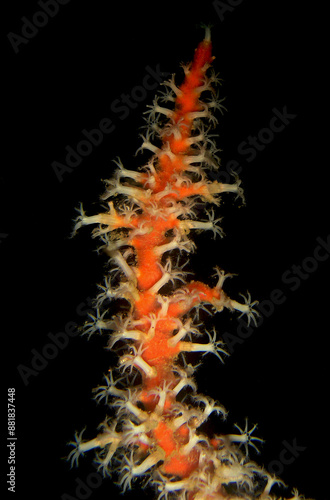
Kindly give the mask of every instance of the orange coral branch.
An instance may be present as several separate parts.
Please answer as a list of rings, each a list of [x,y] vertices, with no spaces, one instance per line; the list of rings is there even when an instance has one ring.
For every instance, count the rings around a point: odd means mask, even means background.
[[[196,218],[197,201],[218,204],[221,193],[232,192],[242,197],[238,179],[233,185],[210,182],[206,176],[207,167],[217,167],[213,144],[206,130],[214,124],[213,109],[221,109],[221,101],[215,100],[213,85],[218,82],[217,77],[207,75],[212,62],[210,30],[206,29],[205,39],[197,46],[192,64],[186,67],[184,82],[177,87],[173,78],[164,83],[168,90],[164,100],[174,101],[174,110],[161,106],[156,98],[148,113],[148,131],[141,148],[152,152],[152,156],[142,171],[136,172],[125,169],[119,161],[115,178],[106,181],[107,187],[103,200],[111,199],[107,213],[88,216],[82,211],[76,222],[76,230],[85,225],[98,224],[92,235],[102,237],[103,248],[121,277],[114,288],[111,283],[113,272],[108,275],[96,301],[97,313],[94,322],[86,324],[87,332],[112,331],[109,342],[110,347],[119,342],[123,346],[116,377],[113,369],[106,378],[106,385],[98,387],[96,399],[112,399],[108,406],[116,408],[116,417],[105,422],[102,433],[90,441],[84,441],[78,436],[70,458],[74,463],[80,454],[92,448],[101,448],[97,461],[106,474],[111,470],[113,457],[119,462],[119,482],[125,491],[136,477],[147,476],[156,489],[158,499],[181,498],[190,500],[235,498],[267,500],[273,478],[244,455],[234,442],[246,445],[259,438],[251,438],[252,430],[245,429],[240,436],[209,437],[198,429],[213,412],[226,416],[225,409],[210,398],[196,394],[196,384],[193,378],[194,368],[189,364],[179,362],[179,355],[187,352],[212,353],[220,359],[227,353],[217,335],[203,331],[193,322],[191,311],[203,308],[217,312],[227,308],[247,315],[249,322],[256,315],[249,297],[242,303],[230,299],[223,290],[224,272],[216,268],[217,284],[213,287],[198,281],[188,281],[182,265],[174,264],[173,253],[192,252],[195,246],[189,237],[191,230],[211,230],[215,236],[222,233],[212,211],[207,212],[207,221]],[[127,300],[129,309],[113,318],[106,319],[107,310],[103,304],[107,298]],[[190,402],[183,401],[181,396],[186,387],[190,387]],[[201,95],[211,92],[211,100],[203,102]],[[202,342],[195,342],[196,335],[202,336]],[[157,139],[157,146],[150,139],[154,134]]]

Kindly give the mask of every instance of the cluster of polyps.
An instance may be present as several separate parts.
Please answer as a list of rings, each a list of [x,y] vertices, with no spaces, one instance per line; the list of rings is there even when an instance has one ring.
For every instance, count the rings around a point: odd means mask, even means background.
[[[214,86],[219,82],[215,75],[206,76],[212,61],[210,34],[207,28],[205,37],[196,50],[192,64],[184,68],[185,78],[181,86],[176,86],[174,78],[164,83],[166,90],[149,108],[147,133],[140,148],[152,151],[152,156],[140,171],[126,170],[119,161],[115,176],[108,181],[103,200],[108,200],[108,211],[88,217],[83,211],[77,220],[75,230],[85,225],[98,224],[92,234],[102,239],[102,247],[114,265],[96,300],[96,315],[85,327],[85,333],[111,331],[109,348],[119,343],[121,354],[118,368],[105,377],[106,385],[96,388],[96,400],[105,400],[116,415],[102,423],[102,432],[94,439],[85,442],[79,434],[69,458],[74,462],[87,450],[98,448],[97,461],[106,476],[116,470],[123,490],[129,489],[134,479],[142,476],[155,486],[159,499],[179,498],[184,499],[270,499],[270,488],[278,481],[248,458],[248,447],[261,439],[252,436],[255,426],[251,429],[247,426],[237,434],[209,437],[198,430],[213,411],[225,418],[226,410],[211,398],[197,394],[192,365],[178,360],[178,354],[188,352],[212,353],[221,359],[226,353],[216,333],[202,332],[193,321],[191,311],[203,308],[217,313],[225,309],[236,310],[253,320],[255,312],[249,294],[243,304],[231,299],[223,292],[223,283],[227,275],[217,267],[215,287],[199,282],[186,280],[186,273],[173,256],[193,251],[195,246],[188,236],[192,230],[211,230],[215,235],[222,233],[212,211],[206,212],[207,220],[196,220],[196,204],[219,204],[219,195],[228,191],[243,196],[239,183],[224,184],[206,179],[205,169],[217,167],[216,147],[207,132],[216,121],[212,113],[214,109],[221,109],[221,102],[216,98]],[[124,299],[129,305],[122,314],[107,319],[107,299]],[[174,103],[172,109],[162,106],[161,101]],[[182,397],[182,391],[188,387],[189,399]],[[196,336],[202,337],[203,342],[194,342]],[[302,498],[294,491],[294,499]]]

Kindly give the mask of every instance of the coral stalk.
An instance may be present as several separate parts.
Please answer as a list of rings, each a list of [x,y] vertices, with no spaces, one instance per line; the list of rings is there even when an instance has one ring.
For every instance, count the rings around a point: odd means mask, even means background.
[[[224,108],[214,89],[220,82],[214,73],[208,74],[213,60],[210,31],[206,29],[205,38],[196,49],[192,63],[184,68],[185,77],[181,85],[177,86],[174,77],[164,83],[166,91],[155,99],[147,113],[147,130],[140,149],[151,151],[151,157],[139,171],[128,170],[117,160],[118,168],[113,178],[106,181],[106,190],[102,198],[109,206],[106,212],[88,217],[82,210],[76,221],[75,231],[86,225],[97,225],[92,234],[101,238],[103,251],[108,255],[112,266],[96,299],[96,315],[85,326],[85,333],[110,332],[109,348],[120,347],[119,365],[105,377],[105,385],[96,388],[96,401],[104,400],[115,415],[103,422],[101,434],[89,441],[84,441],[81,434],[77,435],[70,458],[73,463],[89,449],[97,449],[97,462],[106,476],[116,471],[122,490],[129,489],[136,478],[148,477],[148,484],[155,487],[158,499],[178,498],[191,500],[208,499],[271,499],[270,488],[278,481],[249,459],[248,446],[255,447],[260,440],[247,425],[239,434],[208,436],[198,429],[214,413],[226,418],[226,410],[217,402],[206,396],[198,395],[193,367],[178,355],[193,352],[216,355],[221,361],[226,354],[225,347],[215,332],[205,332],[195,319],[200,309],[219,313],[225,308],[245,315],[254,322],[257,314],[249,294],[242,303],[230,298],[224,291],[225,272],[216,267],[214,286],[188,279],[183,264],[179,265],[181,255],[196,250],[190,235],[192,231],[211,231],[215,237],[223,234],[212,209],[206,212],[206,218],[201,220],[200,205],[218,205],[220,196],[227,192],[242,198],[243,194],[238,178],[233,184],[225,184],[207,179],[206,170],[219,168],[216,147],[208,132],[217,122],[213,112]],[[129,305],[114,317],[108,317],[107,301],[123,298]],[[165,104],[172,103],[172,109]]]

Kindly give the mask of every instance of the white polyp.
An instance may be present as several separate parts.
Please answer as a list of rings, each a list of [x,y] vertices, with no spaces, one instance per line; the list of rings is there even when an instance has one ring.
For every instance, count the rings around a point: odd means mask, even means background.
[[[166,143],[165,143],[160,153],[159,152],[159,156],[164,155],[168,156],[172,162],[173,161],[176,159],[176,156],[172,151],[168,142]]]
[[[156,315],[152,314],[148,317],[148,321],[150,322],[150,325],[146,334],[145,335],[147,340],[151,340],[154,336],[156,332],[156,327],[158,319],[157,319]]]
[[[183,450],[182,448],[184,454],[189,454],[194,447],[195,447],[198,442],[203,441],[208,442],[206,436],[201,435],[197,435],[195,432],[194,434],[191,438],[190,436],[189,442],[185,445],[183,446]]]
[[[99,214],[92,216],[86,216],[84,215],[79,217],[77,220],[78,221],[75,226],[75,230],[77,230],[82,226],[84,225],[97,224],[107,225],[111,229],[113,225],[117,222],[117,218],[111,214],[103,213],[104,214]]]
[[[110,444],[108,451],[105,457],[106,458],[101,459],[99,458],[98,462],[101,466],[106,467],[110,462],[113,456],[117,450],[118,446],[118,444],[114,442]]]
[[[82,452],[82,453],[98,447],[100,447],[100,442],[98,438],[95,438],[87,442],[80,443],[79,446],[79,451]]]
[[[206,118],[210,116],[210,114],[208,110],[206,109],[202,111],[194,111],[187,113],[187,117],[190,121],[191,120],[202,118]]]
[[[143,422],[144,421],[148,418],[148,415],[142,410],[135,405],[134,405],[132,401],[128,400],[125,404],[125,408],[130,412],[136,416],[139,420]]]
[[[185,326],[184,324],[179,330],[177,334],[170,338],[167,342],[169,347],[173,347],[183,338],[184,338],[189,331],[191,322],[190,319]]]
[[[141,341],[145,340],[146,336],[147,335],[143,332],[139,330],[126,330],[122,332],[121,333],[122,338],[126,339],[130,339],[134,340]]]
[[[147,149],[154,153],[159,153],[160,149],[156,146],[154,145],[149,141],[144,141],[141,147],[141,149]]]
[[[164,115],[168,118],[170,119],[174,117],[175,115],[174,111],[167,108],[162,107],[157,104],[155,105],[154,106],[154,111],[160,113]]]
[[[145,187],[147,183],[151,188],[152,189],[154,189],[156,183],[156,179],[154,175],[149,174],[147,178],[147,179],[144,180],[144,187]]]
[[[174,92],[176,96],[180,96],[182,95],[182,91],[176,86],[175,81],[175,76],[174,73],[171,77],[171,79],[164,82],[161,84],[170,87],[170,89]]]
[[[189,165],[193,163],[202,163],[206,161],[205,151],[195,155],[185,155],[184,158],[184,163],[188,165]]]
[[[157,172],[154,166],[153,161],[154,161],[152,157],[142,168],[142,169],[147,171],[149,175],[153,176],[151,177],[155,177],[157,176]]]
[[[195,144],[199,142],[204,142],[205,140],[205,134],[203,133],[198,134],[200,135],[193,136],[189,138],[186,139],[186,143],[189,145]]]
[[[248,313],[250,310],[250,306],[247,304],[243,304],[231,299],[230,302],[230,304],[234,309],[244,313]]]
[[[210,352],[210,353],[214,352],[214,345],[210,343],[206,344],[195,343],[191,342],[181,342],[180,345],[181,350],[185,352]]]
[[[168,312],[168,310],[170,303],[170,297],[159,295],[158,294],[157,299],[158,303],[161,307],[160,311],[158,311],[158,317],[161,318],[166,316]]]
[[[142,474],[151,468],[159,462],[159,461],[164,459],[164,453],[162,450],[158,450],[148,456],[141,464],[132,467],[132,475],[134,476],[138,476]]]
[[[149,139],[150,137],[150,133],[148,133],[146,137],[142,135],[139,136],[143,139],[143,141],[142,145],[138,149],[136,153],[137,154],[140,150],[147,149],[154,153],[158,153],[160,150],[159,148],[151,143]]]
[[[164,190],[159,192],[155,195],[154,196],[155,200],[159,201],[164,197],[169,195],[170,194],[178,194],[180,193],[176,190],[174,188],[171,184],[167,184],[167,186],[163,189]]]
[[[125,186],[121,186],[115,191],[118,193],[127,195],[127,196],[139,201],[144,201],[145,199],[150,197],[151,193],[151,191],[140,188]]]
[[[264,477],[267,478],[267,483],[264,489],[260,498],[261,499],[269,500],[267,499],[272,498],[274,498],[269,496],[268,496],[273,486],[277,484],[281,484],[281,485],[285,486],[285,483],[274,475],[271,475],[268,473],[266,471]],[[289,500],[304,500],[304,497],[294,497]]]
[[[98,319],[95,323],[95,328],[99,330],[105,329],[106,330],[112,329],[111,328],[112,322],[111,320],[107,321],[103,321],[102,319]]]
[[[112,297],[119,298],[124,298],[130,302],[130,301],[139,299],[139,292],[135,285],[135,283],[130,281],[129,281],[121,283],[116,289],[114,289]]]
[[[126,441],[129,440],[133,439],[135,437],[139,436],[143,433],[145,433],[148,431],[147,427],[146,422],[136,425],[132,422],[128,421],[124,428],[123,434]]]
[[[173,422],[174,429],[177,429],[187,422],[189,418],[189,415],[188,417],[184,414],[179,417],[175,418]]]
[[[238,435],[234,434],[230,434],[226,435],[227,440],[228,439],[232,442],[243,443],[247,443],[249,440],[249,436],[245,434]]]
[[[160,256],[164,254],[165,252],[170,251],[179,247],[179,246],[178,242],[176,238],[173,238],[172,241],[166,244],[157,246],[154,250],[154,253],[158,256]]]
[[[237,183],[231,184],[219,183],[216,181],[211,184],[208,185],[208,187],[209,193],[213,194],[220,193],[229,192],[238,193],[240,188],[238,184]]]
[[[157,374],[157,370],[155,369],[156,368],[151,366],[140,356],[136,356],[134,359],[134,365],[135,365],[144,371],[145,375],[150,378],[152,378],[156,376]]]
[[[259,451],[257,447],[254,443],[254,441],[263,442],[263,439],[253,436],[252,435],[257,426],[256,423],[249,431],[248,426],[248,421],[246,418],[245,428],[244,430],[240,428],[236,423],[235,427],[239,430],[241,434],[230,434],[225,437],[230,440],[232,442],[237,442],[245,445],[246,453],[247,456],[248,454],[248,445],[252,446],[257,452]]]
[[[216,341],[216,334],[215,330],[212,338],[210,334],[208,334],[211,341],[206,344],[202,344],[190,342],[180,342],[180,350],[187,352],[196,352],[213,353],[219,358],[222,363],[223,361],[220,354],[229,355],[226,351],[219,346],[224,344],[220,341]]]
[[[139,443],[143,443],[148,446],[152,446],[152,440],[147,434],[141,433],[138,437],[138,441]]]
[[[115,251],[111,253],[111,256],[114,261],[119,265],[121,269],[128,279],[134,281],[132,282],[136,282],[136,276],[133,270],[127,263],[120,251],[116,250]]]
[[[157,293],[161,287],[162,288],[165,284],[167,284],[171,277],[170,273],[166,272],[165,272],[161,278],[149,289],[149,292],[153,293]]]
[[[204,404],[203,415],[203,417],[202,421],[206,420],[209,416],[211,413],[216,412],[217,414],[221,414],[225,419],[227,415],[226,409],[221,405],[217,404],[217,402],[210,398],[205,396],[197,396],[196,399],[198,402]]]
[[[166,399],[166,391],[164,390],[160,392],[159,396],[159,400],[156,406],[155,411],[158,415],[161,415],[163,413],[164,409],[164,407]]]
[[[184,387],[189,386],[195,391],[197,390],[197,386],[193,379],[188,377],[183,377],[180,381],[172,390],[172,391],[176,396]]]
[[[142,173],[137,171],[129,170],[123,167],[121,163],[120,166],[119,163],[115,162],[118,166],[119,165],[119,168],[116,173],[118,177],[126,177],[134,179],[135,181],[140,182],[142,181],[144,176],[143,175]]]
[[[176,481],[165,481],[167,482],[163,483],[164,485],[163,489],[167,492],[171,492],[176,491],[183,489],[185,489],[189,486],[190,482],[190,479],[182,479],[184,480]],[[158,488],[160,492],[161,489],[162,488]]]
[[[121,436],[118,435],[118,437],[111,433],[104,433],[99,435],[95,438],[87,442],[83,442],[79,444],[79,451],[82,453],[98,447],[102,448],[108,444],[113,443],[119,443],[121,440]]]
[[[107,241],[105,245],[101,246],[98,250],[100,251],[103,250],[107,252],[109,254],[114,251],[124,246],[128,246],[129,244],[129,238],[122,238],[115,241]]]
[[[177,429],[187,422],[192,418],[198,417],[198,415],[200,412],[200,410],[193,408],[189,409],[185,406],[183,404],[177,403],[178,411],[182,414],[174,419],[172,423],[174,429]]]
[[[212,41],[211,40],[211,32],[210,27],[205,27],[205,33],[204,40],[208,42]]]
[[[170,382],[165,382],[164,381],[163,386],[149,392],[149,394],[153,394],[159,397],[159,399],[155,408],[155,413],[158,415],[162,415],[163,412],[167,394],[172,391],[170,388]]]
[[[221,227],[217,225],[222,219],[223,218],[214,219],[214,216],[213,211],[210,213],[206,213],[209,217],[209,221],[201,221],[185,220],[180,222],[180,226],[185,224],[188,226],[188,230],[189,229],[213,230],[212,231],[214,235],[214,239],[218,234],[218,236],[223,237],[223,233]]]
[[[109,347],[112,348],[118,341],[123,340],[133,340],[137,341],[142,342],[146,339],[146,334],[143,332],[136,330],[126,330],[128,331],[119,332],[111,335],[109,341]]]
[[[213,276],[218,278],[217,284],[215,286],[218,290],[222,290],[223,286],[224,283],[227,278],[230,278],[234,276],[234,274],[228,273],[226,273],[221,269],[217,266],[214,268],[216,272],[215,273]]]
[[[213,229],[214,225],[212,222],[206,222],[190,220],[183,220],[179,222],[180,227],[184,229],[188,229],[188,230],[192,229],[211,230]]]
[[[173,125],[171,124],[163,128],[162,135],[163,138],[167,136],[173,135],[174,139],[177,140],[181,140],[182,138],[182,133],[178,124]]]

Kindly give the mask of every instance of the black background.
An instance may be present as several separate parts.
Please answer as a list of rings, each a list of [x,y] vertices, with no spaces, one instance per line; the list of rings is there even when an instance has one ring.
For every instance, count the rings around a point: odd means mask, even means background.
[[[30,20],[40,8],[36,1],[5,2],[3,101],[6,106],[1,176],[1,263],[5,378],[7,387],[16,387],[17,433],[16,498],[53,499],[77,498],[77,481],[91,481],[92,453],[82,460],[80,468],[71,470],[63,458],[69,452],[66,443],[87,424],[86,437],[91,437],[107,411],[91,401],[91,392],[117,358],[103,349],[106,339],[74,338],[25,385],[16,368],[21,364],[31,368],[32,348],[41,353],[49,340],[48,334],[61,332],[70,321],[82,324],[86,318],[76,311],[79,305],[86,311],[86,299],[96,295],[96,284],[102,282],[103,260],[95,251],[97,245],[84,230],[75,239],[69,239],[76,208],[81,200],[89,214],[96,213],[98,197],[103,191],[102,179],[111,177],[114,167],[111,160],[119,155],[127,168],[136,168],[147,160],[148,155],[133,157],[141,143],[139,127],[143,125],[142,114],[153,97],[153,91],[123,120],[111,110],[111,104],[141,84],[148,66],[181,76],[180,62],[189,62],[203,35],[200,23],[213,24],[214,66],[224,80],[220,93],[225,97],[228,111],[220,121],[218,142],[224,167],[231,160],[239,161],[247,206],[240,208],[230,195],[224,196],[224,204],[220,207],[226,239],[213,240],[210,233],[195,237],[199,250],[190,260],[198,278],[208,281],[215,264],[239,276],[226,283],[226,290],[233,299],[249,290],[254,299],[267,300],[274,289],[279,289],[286,298],[242,344],[235,345],[233,355],[223,364],[209,356],[196,374],[200,391],[218,399],[230,411],[227,424],[212,418],[209,432],[232,432],[234,422],[243,425],[245,416],[258,425],[258,435],[266,439],[260,457],[251,456],[266,466],[280,457],[285,441],[305,448],[292,463],[284,466],[281,476],[290,487],[297,487],[307,498],[328,499],[326,452],[328,432],[325,408],[328,397],[328,281],[329,261],[320,262],[316,271],[308,273],[293,292],[293,284],[282,281],[283,272],[293,277],[292,267],[313,256],[318,236],[326,240],[329,233],[325,107],[324,96],[325,61],[321,22],[325,14],[320,8],[300,2],[244,0],[220,18],[211,2],[80,2],[72,0],[15,53],[6,35],[11,32],[21,35],[24,15]],[[73,148],[83,139],[82,130],[95,128],[104,117],[112,119],[116,128],[70,173],[64,174],[60,183],[51,165],[55,161],[64,163],[67,145]],[[281,111],[284,107],[296,117],[250,162],[238,152],[238,145],[270,124],[274,108]],[[237,316],[224,313],[206,321],[220,332],[237,333]],[[108,478],[86,498],[119,498],[121,492]],[[152,492],[133,489],[125,498],[153,498]],[[1,397],[6,414],[6,386]],[[9,467],[3,462],[3,476]]]

